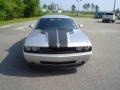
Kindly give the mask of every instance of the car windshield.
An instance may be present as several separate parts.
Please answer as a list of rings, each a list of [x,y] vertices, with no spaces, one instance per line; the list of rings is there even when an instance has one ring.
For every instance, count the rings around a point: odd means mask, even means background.
[[[45,19],[40,19],[40,20],[36,26],[35,30],[36,29],[42,29],[40,30],[50,29],[58,29],[59,30],[64,29],[69,30],[67,29],[71,30],[69,29],[74,29],[78,27],[76,25],[72,19],[62,18],[43,18]]]
[[[113,15],[113,13],[106,13],[106,15]]]

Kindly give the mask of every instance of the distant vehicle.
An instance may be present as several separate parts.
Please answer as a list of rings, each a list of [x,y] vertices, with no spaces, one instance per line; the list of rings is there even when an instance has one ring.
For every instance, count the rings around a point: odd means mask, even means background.
[[[42,12],[47,12],[47,9],[42,9]]]
[[[110,20],[113,24],[115,22],[116,18],[115,13],[113,12],[108,12],[102,16],[102,21],[103,23],[108,22],[110,22]]]
[[[68,16],[60,15],[48,15],[40,18],[34,29],[32,26],[30,26],[33,30],[28,36],[25,41],[24,46],[23,52],[25,59],[29,64],[33,66],[34,65],[50,66],[55,67],[69,68],[74,67],[85,64],[89,59],[92,53],[92,45],[88,38],[80,29],[72,18]],[[82,25],[81,26],[82,28]]]
[[[102,16],[106,13],[104,12],[96,12],[95,14],[95,18],[98,19],[102,18]]]
[[[58,10],[58,13],[62,13],[62,10]]]
[[[58,14],[56,13],[61,14],[62,12],[62,10],[53,10],[52,13],[55,13]]]

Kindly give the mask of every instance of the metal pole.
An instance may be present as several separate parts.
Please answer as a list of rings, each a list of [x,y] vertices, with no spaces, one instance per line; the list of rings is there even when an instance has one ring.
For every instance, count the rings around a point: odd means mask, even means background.
[[[77,16],[79,16],[79,0],[78,1],[78,12]]]
[[[115,11],[116,1],[117,0],[114,0],[114,2],[113,13]]]
[[[78,4],[77,16],[79,16],[79,0],[76,0]]]
[[[80,1],[83,1],[81,0],[76,0],[78,3],[78,7],[77,16],[79,16],[79,7]]]

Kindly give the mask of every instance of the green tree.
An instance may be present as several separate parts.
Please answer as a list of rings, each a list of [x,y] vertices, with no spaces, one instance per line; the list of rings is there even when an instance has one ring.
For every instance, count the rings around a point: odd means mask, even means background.
[[[47,9],[48,6],[45,4],[43,5],[43,9]]]
[[[48,5],[48,9],[51,11],[53,11],[55,8],[55,4],[54,3],[50,3],[52,4]]]
[[[95,10],[95,6],[93,2],[91,5],[92,12],[93,11]]]
[[[87,10],[87,6],[86,2],[83,6],[83,8],[86,12]]]
[[[90,11],[89,10],[91,6],[91,4],[90,3],[86,3],[83,5],[83,9],[86,11]]]
[[[15,7],[16,7],[16,3],[12,0],[8,0],[4,1],[5,0],[0,0],[0,11],[2,16],[3,14],[2,18],[6,20],[6,19],[10,19],[14,18],[14,16],[13,12]]]
[[[120,13],[120,9],[119,8],[115,10],[115,13],[116,15]]]
[[[88,3],[87,5],[87,9],[89,12],[90,7],[90,3]]]
[[[99,6],[97,4],[95,7],[95,12],[98,12],[99,10]]]
[[[36,16],[40,14],[40,9],[39,0],[23,0],[25,5],[26,5],[24,12],[24,17],[29,17]]]
[[[0,20],[7,20],[15,18],[23,17],[27,17],[36,16],[41,14],[40,5],[39,1],[41,0],[0,0]]]
[[[76,6],[73,4],[71,7],[72,12],[75,12],[76,10]]]
[[[23,2],[21,1],[23,0],[0,0],[0,20],[7,20],[18,17],[22,17],[23,15],[24,7],[25,7]]]
[[[18,17],[23,17],[24,15],[25,3],[24,5],[23,0],[14,0],[16,4],[16,7],[14,7],[14,11],[13,11],[17,18]]]

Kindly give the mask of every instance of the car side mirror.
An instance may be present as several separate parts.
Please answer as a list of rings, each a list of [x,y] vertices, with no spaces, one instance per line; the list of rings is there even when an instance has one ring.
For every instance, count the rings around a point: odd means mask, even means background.
[[[29,27],[33,29],[34,29],[34,25],[32,24],[30,24]]]
[[[84,26],[85,25],[81,24],[80,23],[79,28],[83,28]]]

